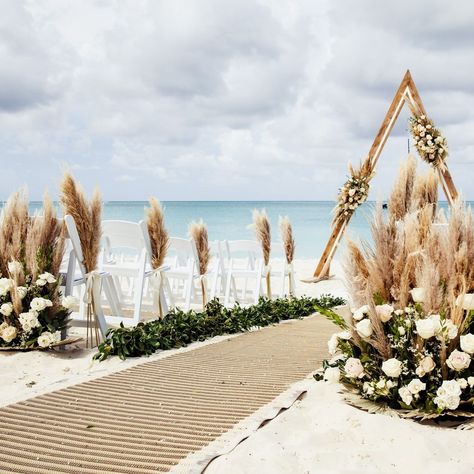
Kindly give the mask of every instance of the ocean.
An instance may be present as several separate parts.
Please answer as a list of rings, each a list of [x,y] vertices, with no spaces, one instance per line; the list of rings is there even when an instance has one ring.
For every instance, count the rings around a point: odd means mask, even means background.
[[[252,209],[266,209],[270,220],[272,228],[272,241],[279,241],[278,216],[288,216],[292,224],[296,245],[295,258],[308,258],[319,259],[331,232],[330,224],[334,205],[334,201],[164,201],[165,221],[171,236],[187,237],[187,229],[190,222],[202,218],[207,225],[210,240],[223,240],[254,239],[254,233],[248,227],[252,222]],[[103,219],[117,219],[137,222],[144,218],[144,208],[148,203],[143,201],[113,201],[104,203]],[[367,222],[373,208],[373,202],[367,202],[355,214],[352,218],[347,232],[352,238],[370,241],[370,232]],[[42,205],[37,201],[30,204],[32,213]],[[441,202],[440,207],[447,209],[447,203]]]

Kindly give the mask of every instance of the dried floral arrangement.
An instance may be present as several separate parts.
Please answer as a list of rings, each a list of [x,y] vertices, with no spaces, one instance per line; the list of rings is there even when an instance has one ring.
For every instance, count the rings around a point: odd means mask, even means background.
[[[197,254],[199,265],[199,270],[201,285],[202,299],[203,307],[205,307],[207,301],[205,277],[210,260],[211,254],[209,244],[207,227],[202,219],[196,222],[191,222],[189,226],[188,232],[190,236],[194,241],[196,246]]]
[[[59,291],[60,279],[59,270],[64,250],[64,238],[62,224],[57,218],[51,200],[45,195],[42,211],[33,217],[28,215],[28,202],[25,192],[19,191],[10,197],[2,211],[0,229],[0,349],[25,349],[48,348],[67,341],[62,341],[62,332],[67,326],[70,309],[75,303],[74,298],[68,297],[61,299]]]
[[[380,205],[375,209],[371,224],[373,244],[358,245],[349,241],[345,264],[346,276],[355,310],[347,320],[330,313],[331,318],[343,330],[331,338],[328,344],[332,359],[324,362],[324,379],[342,382],[347,389],[346,396],[350,403],[373,412],[387,412],[413,418],[430,418],[448,415],[464,419],[474,417],[474,363],[474,268],[468,263],[474,260],[474,220],[471,210],[460,201],[453,207],[445,224],[441,226],[436,222],[436,208],[433,202],[437,192],[433,175],[417,176],[410,160],[402,169],[390,200],[388,216],[384,214]]]
[[[366,201],[368,197],[370,180],[372,179],[374,172],[371,164],[369,160],[365,160],[358,168],[355,168],[351,165],[349,165],[349,177],[340,190],[338,196],[336,205],[333,211],[333,226],[350,218],[350,217],[360,205]]]
[[[416,148],[421,158],[429,164],[436,168],[444,168],[444,163],[448,155],[447,141],[440,131],[426,115],[422,114],[422,115],[415,115],[409,119],[410,129],[414,142]]]
[[[257,239],[261,245],[263,258],[265,266],[267,297],[271,298],[271,279],[269,263],[270,265],[271,239],[271,226],[266,212],[263,208],[261,211],[254,209],[253,214],[253,221],[252,228],[254,229]]]

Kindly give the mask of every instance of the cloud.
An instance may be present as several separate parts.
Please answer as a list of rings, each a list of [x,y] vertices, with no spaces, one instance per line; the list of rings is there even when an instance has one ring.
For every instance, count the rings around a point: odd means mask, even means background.
[[[473,144],[472,137],[474,94],[473,37],[474,5],[466,0],[453,9],[438,1],[388,3],[371,0],[352,2],[269,0],[228,0],[224,9],[220,0],[138,1],[104,2],[100,0],[61,3],[54,0],[0,0],[3,15],[0,19],[0,141],[3,162],[8,164],[2,198],[26,181],[33,197],[39,197],[46,185],[55,191],[65,162],[89,188],[99,184],[106,199],[144,199],[154,193],[161,199],[333,199],[346,174],[348,162],[364,158],[405,70],[410,67],[429,113],[447,134],[451,152],[450,161],[455,182],[469,198]],[[406,115],[404,111],[381,158],[380,169],[374,181],[374,193],[387,193],[398,163],[407,151]]]

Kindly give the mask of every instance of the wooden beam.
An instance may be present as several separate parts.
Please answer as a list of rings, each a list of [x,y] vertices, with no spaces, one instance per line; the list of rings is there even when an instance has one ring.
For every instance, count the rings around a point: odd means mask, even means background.
[[[407,70],[398,88],[365,160],[370,162],[374,170],[377,162],[398,117],[405,103],[408,105],[412,114],[419,115],[423,114],[427,115],[422,101],[409,70]],[[328,278],[330,273],[330,265],[339,244],[352,216],[350,214],[345,221],[340,221],[335,225],[314,273],[313,278],[304,281],[310,282]],[[447,167],[442,170],[438,169],[438,175],[443,189],[450,205],[452,205],[458,194],[453,182],[452,178]]]

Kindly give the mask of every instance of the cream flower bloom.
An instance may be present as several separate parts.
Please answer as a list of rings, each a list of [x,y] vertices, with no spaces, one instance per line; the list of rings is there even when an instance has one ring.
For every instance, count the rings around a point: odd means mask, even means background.
[[[364,369],[359,359],[351,357],[347,359],[347,360],[344,367],[344,370],[348,378],[362,378],[364,375]]]
[[[338,383],[340,379],[340,370],[336,367],[329,367],[325,370],[324,375],[324,380],[325,380],[331,383]]]
[[[5,303],[0,306],[0,313],[5,316],[10,316],[13,311],[13,307],[12,303]]]
[[[368,338],[373,334],[373,328],[371,323],[369,319],[366,318],[358,322],[355,326],[355,328],[357,332],[361,337]]]
[[[4,327],[0,334],[0,336],[5,342],[9,343],[14,340],[17,336],[17,329],[13,326],[6,325],[8,326]]]
[[[470,355],[462,351],[454,350],[448,358],[446,362],[448,366],[453,370],[457,371],[461,371],[468,368],[470,364],[471,360]]]
[[[397,378],[401,374],[402,366],[402,362],[395,358],[392,358],[387,360],[382,363],[382,370],[386,375],[390,377]]]
[[[394,307],[388,304],[384,304],[382,305],[377,305],[376,308],[376,312],[382,322],[387,322],[392,318],[392,314],[394,311]]]
[[[468,333],[470,334],[462,335],[460,338],[460,346],[463,351],[473,356],[474,352],[474,334]]]

